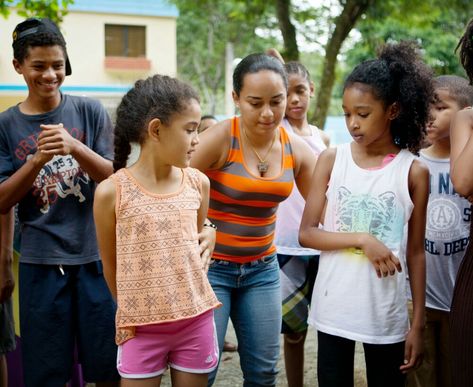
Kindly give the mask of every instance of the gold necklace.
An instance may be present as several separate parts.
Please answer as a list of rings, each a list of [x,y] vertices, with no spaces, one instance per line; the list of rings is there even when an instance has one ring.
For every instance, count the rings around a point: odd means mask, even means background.
[[[264,158],[261,157],[251,143],[251,142],[244,128],[242,128],[246,139],[250,147],[257,157],[259,161],[257,164],[257,168],[262,178],[266,172],[267,172],[269,167],[269,163],[265,160],[268,156],[274,145],[277,133],[274,134],[271,144],[264,157]]]

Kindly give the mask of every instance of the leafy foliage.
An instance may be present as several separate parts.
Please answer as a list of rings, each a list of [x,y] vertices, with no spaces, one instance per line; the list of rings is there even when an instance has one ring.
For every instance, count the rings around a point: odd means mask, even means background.
[[[275,42],[274,35],[266,33],[276,29],[277,19],[269,17],[269,7],[266,2],[260,0],[251,2],[239,0],[228,1],[208,0],[173,0],[181,12],[177,22],[177,36],[178,68],[179,76],[193,84],[201,92],[204,113],[223,112],[226,49],[232,48],[234,57],[243,57],[252,52],[263,51],[270,47],[271,42]]]
[[[69,5],[74,3],[74,0],[40,0],[42,1],[34,0],[0,0],[0,14],[5,17],[8,17],[11,8],[13,7],[17,8],[19,15],[26,18],[35,16],[40,17],[47,17],[59,24],[62,22],[64,17],[67,13],[67,8]]]
[[[415,40],[423,50],[424,59],[437,75],[450,74],[464,75],[464,71],[461,67],[454,51],[459,38],[462,34],[465,26],[473,13],[473,3],[461,0],[439,1],[408,1],[400,2],[388,1],[371,8],[368,12],[365,19],[359,23],[358,28],[361,37],[346,54],[346,72],[362,61],[375,56],[378,48],[386,42],[397,42],[403,40]]]
[[[316,94],[326,78],[334,74],[335,83],[318,94],[317,99],[328,96],[331,100],[328,114],[339,114],[343,80],[353,67],[362,61],[375,56],[377,48],[386,42],[395,42],[407,39],[416,40],[422,48],[426,62],[433,68],[436,74],[464,74],[454,50],[466,24],[473,13],[473,2],[469,0],[372,0],[341,48],[336,65],[328,76],[324,63],[328,42],[333,36],[338,16],[349,3],[361,3],[365,0],[325,0],[316,6],[310,0],[282,0],[290,9],[289,22],[295,27],[297,48],[301,60],[308,68],[316,85]],[[231,52],[235,58],[243,57],[252,52],[260,52],[275,46],[285,56],[276,6],[278,1],[270,2],[263,0],[171,0],[179,9],[180,15],[177,21],[177,56],[179,76],[191,83],[201,92],[204,113],[221,114],[224,110],[226,52]],[[60,24],[67,13],[67,8],[75,0],[0,0],[0,14],[6,17],[14,6],[20,15],[26,17],[36,16],[49,17]],[[320,123],[325,120],[325,111],[320,114],[319,106],[310,113]],[[286,60],[293,55],[287,52]]]

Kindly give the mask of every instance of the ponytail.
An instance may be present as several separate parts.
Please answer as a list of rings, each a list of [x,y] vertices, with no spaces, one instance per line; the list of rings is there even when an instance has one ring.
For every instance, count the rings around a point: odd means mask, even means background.
[[[158,74],[143,80],[139,80],[135,83],[134,87],[127,92],[120,103],[117,109],[117,115],[114,133],[115,137],[114,145],[115,147],[115,153],[113,165],[115,171],[126,166],[127,161],[131,150],[131,143],[143,144],[147,135],[147,128],[150,121],[155,118],[159,118],[162,123],[167,124],[171,121],[171,116],[184,110],[187,106],[187,102],[194,100],[199,101],[198,95],[192,87],[174,78]]]

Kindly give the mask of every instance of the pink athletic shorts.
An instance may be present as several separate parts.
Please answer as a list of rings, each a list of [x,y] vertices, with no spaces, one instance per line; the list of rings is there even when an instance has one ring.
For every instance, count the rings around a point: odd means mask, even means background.
[[[118,347],[117,364],[118,371],[123,378],[133,379],[137,378],[152,378],[160,375],[166,370],[168,365],[177,370],[192,373],[209,373],[217,367],[219,355],[213,309],[195,317],[179,321],[141,326],[136,326],[136,336]]]

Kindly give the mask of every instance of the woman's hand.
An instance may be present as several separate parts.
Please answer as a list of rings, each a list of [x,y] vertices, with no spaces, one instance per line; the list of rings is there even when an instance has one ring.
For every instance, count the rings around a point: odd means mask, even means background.
[[[206,272],[208,271],[210,260],[212,256],[215,245],[216,237],[216,229],[212,227],[202,226],[202,231],[198,234],[199,238],[200,255]]]
[[[380,241],[370,234],[365,234],[362,239],[362,243],[361,245],[362,249],[375,268],[378,278],[385,277],[389,275],[393,275],[397,272],[401,272],[402,268],[399,259]]]

